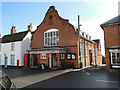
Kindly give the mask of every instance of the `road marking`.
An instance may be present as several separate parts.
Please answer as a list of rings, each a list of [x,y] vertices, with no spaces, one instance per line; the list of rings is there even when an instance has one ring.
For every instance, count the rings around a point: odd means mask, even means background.
[[[99,80],[95,80],[99,82],[103,82],[114,83],[118,83],[116,84],[120,83],[116,81],[111,81]]]
[[[87,75],[90,75],[90,73],[86,72]]]

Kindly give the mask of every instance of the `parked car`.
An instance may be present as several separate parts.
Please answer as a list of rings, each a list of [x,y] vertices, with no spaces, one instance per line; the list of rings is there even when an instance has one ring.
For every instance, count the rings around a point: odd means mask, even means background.
[[[0,71],[0,90],[16,90],[16,87],[12,81],[4,72]]]

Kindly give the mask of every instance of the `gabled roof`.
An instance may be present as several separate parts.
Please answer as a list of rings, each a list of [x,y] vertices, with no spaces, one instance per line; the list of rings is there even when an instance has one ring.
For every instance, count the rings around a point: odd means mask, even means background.
[[[22,41],[24,37],[25,37],[28,32],[29,31],[24,31],[22,32],[21,32],[13,34],[4,35],[2,38],[2,43],[5,43],[18,41]]]
[[[113,24],[120,23],[120,15],[119,15],[115,17],[102,24],[100,25],[102,26],[110,24]]]

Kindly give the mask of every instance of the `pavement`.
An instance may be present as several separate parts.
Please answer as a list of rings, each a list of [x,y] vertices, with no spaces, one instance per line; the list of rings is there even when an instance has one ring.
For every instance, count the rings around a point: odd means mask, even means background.
[[[19,68],[7,69],[3,69],[4,73],[5,71],[13,81],[17,87],[18,88],[24,89],[27,88],[118,88],[120,85],[120,77],[119,79],[120,73],[120,69],[118,70],[119,69],[106,70],[105,66],[97,66],[95,67],[90,67],[79,69],[75,69],[57,70],[49,70],[31,69],[25,68],[23,69]]]

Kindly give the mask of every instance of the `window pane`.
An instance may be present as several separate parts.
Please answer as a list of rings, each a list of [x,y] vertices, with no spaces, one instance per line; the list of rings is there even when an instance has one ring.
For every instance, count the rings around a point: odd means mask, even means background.
[[[59,34],[57,30],[56,32],[56,36],[60,36],[57,34]]]
[[[50,32],[50,37],[52,37],[52,32]]]
[[[45,33],[45,37],[47,37],[47,33]]]

